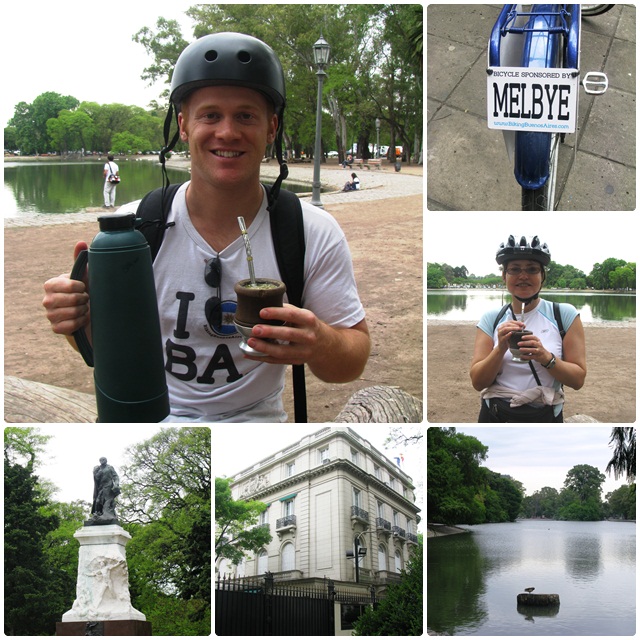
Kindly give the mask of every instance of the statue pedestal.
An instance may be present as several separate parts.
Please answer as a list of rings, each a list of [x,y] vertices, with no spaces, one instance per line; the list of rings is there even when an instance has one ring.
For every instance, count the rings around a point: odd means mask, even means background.
[[[113,620],[101,622],[56,622],[56,636],[80,636],[93,635],[116,636],[150,636],[152,635],[150,622],[135,620]]]
[[[131,536],[119,525],[83,526],[73,535],[80,543],[76,597],[71,610],[63,614],[61,624],[70,623],[82,623],[83,629],[87,622],[102,622],[109,621],[146,622],[145,615],[133,608],[130,599],[128,576],[125,547]],[[58,633],[58,635],[76,635],[76,633]],[[147,635],[129,633],[125,635]],[[121,635],[117,633],[105,635]]]

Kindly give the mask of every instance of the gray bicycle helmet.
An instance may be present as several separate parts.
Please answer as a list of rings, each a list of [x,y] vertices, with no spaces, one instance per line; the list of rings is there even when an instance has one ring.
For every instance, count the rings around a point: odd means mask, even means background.
[[[280,61],[274,51],[262,41],[248,35],[237,33],[224,32],[205,36],[192,43],[183,50],[176,64],[172,77],[170,99],[177,108],[188,93],[203,86],[220,85],[232,85],[252,88],[266,95],[274,105],[278,113],[284,109],[286,97],[284,74]]]
[[[272,48],[257,38],[242,33],[222,32],[204,36],[187,46],[180,55],[176,63],[171,82],[170,104],[164,127],[165,145],[160,154],[160,159],[164,169],[165,156],[175,146],[180,132],[177,132],[169,143],[169,135],[174,107],[177,119],[182,101],[194,90],[207,86],[240,86],[253,89],[265,95],[273,104],[278,120],[278,128],[274,142],[276,154],[280,167],[280,174],[269,193],[269,211],[273,207],[278,196],[281,184],[288,174],[288,168],[283,159],[282,147],[283,133],[283,115],[286,102],[286,95],[284,75],[281,63]]]
[[[496,256],[496,261],[499,265],[503,265],[513,260],[529,260],[536,261],[545,266],[549,264],[551,257],[547,244],[541,244],[538,236],[534,236],[530,245],[527,241],[525,236],[522,236],[519,243],[517,245],[513,235],[510,235],[506,243],[501,243]]]

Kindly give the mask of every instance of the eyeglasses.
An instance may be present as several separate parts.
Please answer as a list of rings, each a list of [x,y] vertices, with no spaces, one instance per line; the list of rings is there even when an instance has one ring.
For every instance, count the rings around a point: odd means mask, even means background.
[[[524,269],[516,267],[510,267],[506,269],[506,273],[512,276],[517,276],[524,272],[529,275],[537,275],[541,273],[541,269],[538,267],[532,266]]]
[[[205,268],[204,279],[206,284],[217,290],[217,295],[208,299],[205,304],[205,316],[210,327],[214,330],[220,331],[222,327],[222,310],[221,289],[221,262],[219,256],[208,260],[205,264]]]

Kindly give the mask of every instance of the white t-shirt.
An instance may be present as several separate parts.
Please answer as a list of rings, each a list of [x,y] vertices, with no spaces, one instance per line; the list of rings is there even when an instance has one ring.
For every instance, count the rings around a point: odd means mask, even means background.
[[[109,182],[109,176],[113,174],[114,175],[118,174],[119,169],[118,165],[114,161],[110,161],[104,164],[103,172],[106,172],[105,177],[105,181]]]
[[[545,349],[554,354],[557,358],[561,359],[563,355],[563,345],[558,326],[553,313],[553,304],[546,300],[540,299],[538,305],[532,310],[524,314],[525,329],[532,331],[534,336],[538,337]],[[503,362],[495,380],[499,385],[519,391],[523,391],[538,386],[528,363],[513,362],[511,353],[508,349],[503,357]],[[494,348],[498,343],[497,335],[498,327],[504,322],[514,318],[508,309],[494,330],[493,325],[498,314],[499,310],[494,310],[484,314],[477,326],[494,340]],[[577,310],[571,304],[561,303],[560,308],[561,317],[564,330],[568,331],[570,326],[578,315]],[[542,385],[558,390],[561,385],[545,368],[534,362],[534,366]]]
[[[247,421],[276,422],[286,420],[281,398],[286,367],[245,359],[239,347],[240,337],[232,321],[236,307],[235,282],[249,277],[244,243],[241,236],[219,253],[213,250],[196,230],[188,214],[185,197],[187,182],[176,193],[168,219],[176,224],[168,228],[154,264],[154,271],[165,353],[166,373],[171,405],[170,421],[243,422]],[[365,314],[357,292],[350,253],[344,234],[335,220],[323,210],[302,202],[306,243],[303,306],[325,322],[338,328],[348,328],[361,321]],[[265,192],[260,211],[248,229],[256,276],[280,279],[271,233]],[[223,318],[221,328],[211,328],[205,316],[206,301],[221,294]],[[204,281],[206,261],[216,256],[221,260],[221,287],[219,292]],[[137,209],[137,203],[122,207],[121,211]]]

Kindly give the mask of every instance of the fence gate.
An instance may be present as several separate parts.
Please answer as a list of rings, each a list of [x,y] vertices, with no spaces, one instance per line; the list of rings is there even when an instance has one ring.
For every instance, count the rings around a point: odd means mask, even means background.
[[[263,578],[243,579],[234,579],[223,576],[216,579],[215,600],[215,632],[219,635],[252,635],[329,636],[335,634],[335,615],[334,603],[343,599],[341,595],[335,592],[333,581],[327,580],[323,589],[274,583],[273,574],[267,573]]]

